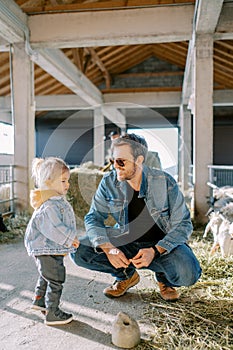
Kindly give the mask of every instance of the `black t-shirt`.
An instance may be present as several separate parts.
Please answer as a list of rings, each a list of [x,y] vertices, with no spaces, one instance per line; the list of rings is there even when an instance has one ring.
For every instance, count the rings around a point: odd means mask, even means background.
[[[127,195],[129,203],[128,208],[129,232],[130,236],[132,236],[132,241],[148,242],[152,242],[156,243],[165,236],[164,232],[160,229],[151,216],[146,205],[144,198],[138,198],[139,192],[134,190],[127,184]]]

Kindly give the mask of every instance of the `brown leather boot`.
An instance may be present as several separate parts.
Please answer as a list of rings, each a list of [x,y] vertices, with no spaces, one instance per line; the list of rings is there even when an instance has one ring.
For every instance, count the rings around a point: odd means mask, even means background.
[[[110,298],[120,297],[120,296],[124,295],[129,288],[134,286],[140,281],[140,277],[136,270],[133,275],[128,279],[120,281],[115,280],[114,284],[104,289],[103,294],[104,292],[104,295]]]
[[[158,285],[160,289],[160,294],[162,298],[166,301],[171,302],[177,301],[179,299],[179,295],[175,288],[170,286],[166,286],[164,283],[160,282],[158,282]]]

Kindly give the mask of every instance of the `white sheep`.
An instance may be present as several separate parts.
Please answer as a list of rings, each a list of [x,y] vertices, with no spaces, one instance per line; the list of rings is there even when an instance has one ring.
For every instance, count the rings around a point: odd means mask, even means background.
[[[207,225],[206,226],[203,237],[206,238],[209,231],[210,232],[212,233],[214,237],[214,241],[216,241],[219,232],[219,228],[222,222],[222,219],[219,213],[220,212],[214,212],[214,211],[210,213],[210,219]]]
[[[222,208],[228,204],[229,203],[233,202],[233,187],[229,186],[217,187],[216,185],[215,188],[213,190],[214,206],[215,210],[218,210]]]
[[[221,251],[222,257],[226,257],[232,255],[233,255],[233,223],[230,223],[228,220],[224,219],[221,224],[219,228],[218,241],[219,246]]]
[[[203,237],[206,237],[209,231],[212,232],[214,238],[214,242],[210,252],[210,254],[214,254],[214,253],[220,246],[222,257],[226,257],[232,255],[233,255],[233,225],[232,221],[233,215],[233,203],[230,203],[223,208],[217,212],[212,212],[210,215],[210,220],[205,229]]]

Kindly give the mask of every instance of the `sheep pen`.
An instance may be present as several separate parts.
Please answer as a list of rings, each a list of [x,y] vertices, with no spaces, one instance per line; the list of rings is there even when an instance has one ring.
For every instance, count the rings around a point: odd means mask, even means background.
[[[133,349],[138,350],[147,350],[151,349],[166,350],[233,350],[233,344],[233,256],[222,257],[221,252],[217,251],[214,255],[210,255],[211,248],[213,243],[213,237],[210,235],[203,239],[204,226],[199,226],[194,223],[194,230],[189,243],[200,261],[203,272],[199,281],[193,286],[188,288],[184,287],[178,288],[181,296],[177,302],[173,303],[167,303],[160,298],[157,287],[152,289],[146,288],[138,288],[137,292],[145,306],[143,318],[139,320],[141,324],[149,325],[153,327],[153,332],[145,335],[139,345]],[[85,172],[84,169],[74,169],[71,173],[71,184],[68,198],[74,208],[76,214],[78,229],[83,230],[83,218],[88,211],[92,196],[97,186],[103,175],[98,169],[93,169],[87,168]],[[25,213],[14,218],[8,218],[4,220],[9,232],[2,234],[9,239],[7,240],[0,237],[0,243],[11,242],[18,238],[23,238],[25,232],[25,228],[29,217]],[[153,276],[147,269],[142,272],[148,278],[153,278]]]

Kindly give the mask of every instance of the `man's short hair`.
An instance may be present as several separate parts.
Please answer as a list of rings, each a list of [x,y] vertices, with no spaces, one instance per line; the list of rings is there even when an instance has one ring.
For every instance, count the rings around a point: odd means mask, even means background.
[[[129,145],[131,148],[134,159],[138,159],[136,158],[141,155],[144,157],[144,163],[145,161],[147,156],[148,150],[148,146],[146,141],[144,137],[133,133],[131,134],[126,134],[112,141],[111,151],[113,154],[114,147],[117,147],[125,145]]]
[[[109,135],[109,137],[117,135],[119,135],[121,134],[117,131],[111,131]]]

